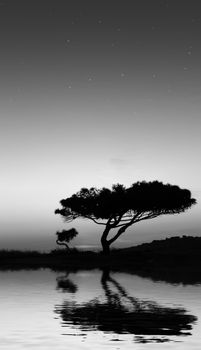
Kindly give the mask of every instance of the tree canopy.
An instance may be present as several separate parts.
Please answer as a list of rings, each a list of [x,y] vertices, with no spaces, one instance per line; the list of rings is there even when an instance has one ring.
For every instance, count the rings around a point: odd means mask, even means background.
[[[93,187],[89,189],[83,188],[78,192],[67,198],[60,201],[62,208],[54,210],[56,214],[60,214],[66,222],[70,222],[78,218],[83,218],[91,220],[97,224],[106,226],[102,235],[101,240],[104,252],[109,252],[110,245],[131,225],[140,221],[154,218],[164,214],[174,214],[183,212],[196,203],[195,199],[191,197],[191,192],[186,189],[182,189],[175,185],[165,184],[158,181],[148,182],[142,181],[133,184],[127,188],[121,184],[112,185],[112,189],[105,188],[97,189]],[[118,228],[117,232],[110,240],[108,237],[110,230]]]
[[[77,229],[73,228],[68,230],[57,231],[56,234],[57,237],[56,242],[58,245],[62,245],[66,247],[69,252],[70,250],[70,249],[68,245],[69,242],[78,235]]]

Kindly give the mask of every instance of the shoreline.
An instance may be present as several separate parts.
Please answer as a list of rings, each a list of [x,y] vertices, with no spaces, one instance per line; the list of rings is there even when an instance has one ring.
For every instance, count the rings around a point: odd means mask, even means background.
[[[70,254],[65,249],[60,249],[45,253],[34,251],[12,251],[0,250],[0,270],[9,270],[32,269],[49,268],[56,271],[71,271],[87,269],[109,269],[112,271],[127,271],[132,274],[137,274],[143,277],[149,277],[156,280],[164,280],[173,283],[186,283],[190,282],[195,283],[201,283],[201,237],[182,236],[184,237],[174,237],[142,244],[134,247],[115,250],[112,250],[109,256],[104,256],[101,252],[85,251],[79,251],[73,248]]]

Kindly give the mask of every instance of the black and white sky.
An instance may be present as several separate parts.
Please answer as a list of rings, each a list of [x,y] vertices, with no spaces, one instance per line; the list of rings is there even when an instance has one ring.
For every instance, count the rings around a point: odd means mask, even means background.
[[[125,234],[119,242],[121,246],[182,234],[200,235],[201,168],[200,161],[201,137],[201,2],[197,0],[65,0],[1,0],[0,5],[0,151],[1,176],[0,248],[19,249],[49,249],[55,247],[55,231],[69,227],[53,212],[59,205],[59,201],[78,191],[82,187],[109,187],[114,183],[122,183],[128,186],[139,180],[158,180],[190,189],[199,203],[187,213],[155,219],[149,222],[138,224]],[[76,246],[98,245],[100,234],[99,227],[80,221],[73,223],[80,233],[75,242]]]

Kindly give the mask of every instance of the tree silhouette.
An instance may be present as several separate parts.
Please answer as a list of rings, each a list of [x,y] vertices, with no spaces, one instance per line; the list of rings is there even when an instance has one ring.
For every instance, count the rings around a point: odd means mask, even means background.
[[[75,228],[71,228],[73,229],[58,231],[56,232],[57,238],[56,242],[58,245],[62,245],[66,247],[69,252],[70,250],[70,249],[68,245],[69,242],[79,234]]]
[[[107,188],[98,189],[94,188],[83,188],[77,193],[68,198],[60,200],[62,208],[54,210],[56,214],[60,214],[68,223],[77,218],[83,218],[91,220],[97,224],[105,226],[101,239],[102,247],[104,253],[108,254],[110,250],[110,245],[118,239],[125,231],[129,227],[135,223],[145,220],[155,218],[164,214],[174,214],[183,212],[197,202],[191,196],[191,192],[186,189],[181,189],[177,186],[163,183],[158,181],[148,182],[135,182],[131,187],[127,188],[120,184],[113,185],[111,190]],[[119,229],[110,239],[109,234],[112,229]]]

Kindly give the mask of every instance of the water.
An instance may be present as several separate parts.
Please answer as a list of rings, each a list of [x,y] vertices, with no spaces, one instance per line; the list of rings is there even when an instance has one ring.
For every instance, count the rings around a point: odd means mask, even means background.
[[[79,271],[75,273],[55,272],[48,269],[33,271],[0,271],[0,349],[7,350],[35,349],[48,350],[54,349],[61,350],[70,348],[83,350],[90,349],[95,346],[96,350],[101,349],[151,349],[168,349],[172,350],[189,349],[200,349],[201,341],[201,284],[194,285],[172,284],[164,282],[155,282],[148,278],[143,278],[128,273],[124,273],[94,270],[90,271]]]

